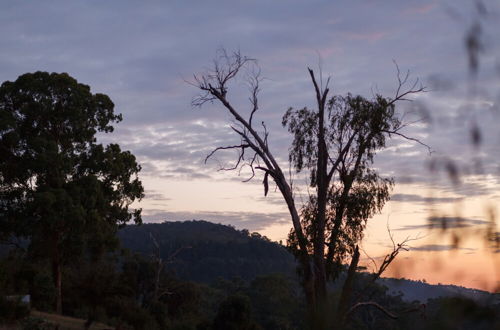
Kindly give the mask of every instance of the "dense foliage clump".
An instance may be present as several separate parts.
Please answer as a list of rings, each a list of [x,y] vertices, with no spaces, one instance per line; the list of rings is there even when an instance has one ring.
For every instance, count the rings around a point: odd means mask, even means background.
[[[143,197],[143,187],[137,176],[141,168],[130,152],[121,150],[118,144],[104,145],[97,143],[96,134],[113,132],[112,123],[121,121],[121,115],[114,113],[114,104],[107,95],[91,93],[89,86],[80,83],[65,73],[34,72],[22,75],[14,82],[6,81],[0,87],[0,237],[8,240],[13,236],[26,239],[28,252],[33,260],[47,260],[51,265],[52,278],[56,291],[54,303],[58,312],[62,312],[62,277],[63,267],[76,258],[91,255],[96,258],[117,245],[116,234],[118,227],[132,220],[141,223],[141,211],[130,209],[131,203]]]

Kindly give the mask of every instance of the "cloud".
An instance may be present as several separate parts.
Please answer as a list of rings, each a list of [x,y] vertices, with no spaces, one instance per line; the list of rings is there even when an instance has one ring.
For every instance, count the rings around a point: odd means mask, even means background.
[[[272,194],[265,196],[262,195],[254,196],[253,199],[260,202],[265,202],[269,204],[276,205],[286,205],[284,200],[281,194],[277,193],[279,194]],[[274,184],[270,184],[270,189],[272,192],[272,189],[277,188]],[[260,181],[258,183],[260,186]]]
[[[477,249],[469,248],[461,248],[451,245],[427,244],[429,245],[415,246],[417,247],[411,247],[409,248],[413,251],[443,251],[458,250],[462,250],[471,252],[476,250]]]
[[[405,202],[426,203],[450,203],[462,200],[464,198],[450,197],[426,197],[414,194],[408,194],[398,193],[400,194],[395,194],[391,196],[391,201],[398,202]]]
[[[426,3],[428,4],[424,4],[409,8],[404,10],[403,14],[409,14],[413,15],[418,14],[426,14],[433,10],[436,6],[436,3]]]
[[[462,228],[480,225],[487,225],[489,222],[485,220],[472,219],[468,218],[456,217],[428,217],[428,225],[430,229],[442,229],[442,230],[458,228]]]
[[[224,46],[229,50],[240,49],[243,54],[259,59],[264,78],[256,121],[265,120],[270,133],[269,146],[278,159],[286,160],[291,137],[281,126],[281,116],[288,107],[314,107],[314,94],[307,72],[308,65],[314,68],[319,61],[324,75],[332,74],[331,95],[350,92],[370,97],[376,92],[391,97],[398,86],[392,59],[396,59],[402,71],[411,70],[411,77],[427,77],[431,92],[416,97],[418,102],[397,105],[412,121],[425,113],[425,124],[405,128],[406,135],[421,139],[435,150],[432,157],[451,160],[456,164],[463,182],[457,187],[450,185],[442,161],[434,173],[426,166],[431,158],[424,147],[398,138],[391,139],[387,148],[376,156],[375,165],[382,174],[395,177],[397,183],[414,182],[466,196],[491,194],[490,182],[464,180],[475,175],[483,179],[491,175],[499,181],[498,114],[493,109],[498,102],[497,77],[486,68],[477,83],[479,102],[471,104],[467,90],[468,79],[462,41],[466,27],[457,28],[446,12],[434,3],[392,1],[376,2],[334,2],[289,0],[286,5],[270,1],[235,2],[226,0],[217,3],[201,2],[194,6],[184,2],[78,2],[56,1],[45,3],[0,2],[0,81],[16,79],[20,74],[37,70],[67,72],[97,92],[108,94],[124,117],[112,134],[100,135],[101,141],[119,143],[123,149],[132,151],[143,166],[142,175],[173,179],[213,179],[219,163],[229,165],[235,154],[222,152],[205,166],[203,159],[215,147],[240,142],[227,126],[232,122],[226,112],[215,104],[192,110],[190,100],[198,91],[183,80],[211,65],[217,47]],[[249,110],[247,87],[241,79],[231,84],[228,98],[247,115]],[[471,150],[469,134],[471,118],[477,121],[484,135],[480,151]],[[400,195],[393,196],[393,201],[427,202],[419,196]],[[492,21],[484,32],[492,34],[500,29],[498,21]],[[471,158],[480,159],[481,166],[472,165]],[[453,4],[458,8],[469,3],[463,0]],[[441,198],[436,203],[452,202]],[[490,45],[493,53],[499,45]]]
[[[401,231],[419,230],[423,229],[432,230],[438,229],[441,230],[445,230],[463,228],[467,228],[475,226],[485,226],[489,224],[489,222],[485,220],[467,218],[459,217],[429,217],[426,224],[412,225],[406,225],[394,230]]]
[[[489,233],[488,237],[488,241],[491,243],[490,248],[494,249],[494,253],[499,253],[500,251],[500,232],[495,232],[493,233]]]
[[[167,201],[172,199],[165,196],[165,195],[160,192],[153,190],[146,190],[144,199],[148,200],[159,201]]]
[[[375,32],[355,33],[351,33],[351,32],[346,34],[346,35],[348,39],[366,41],[372,42],[376,42],[384,38],[387,34],[388,33],[382,32]]]
[[[271,213],[265,212],[217,212],[211,211],[189,212],[170,212],[162,210],[150,210],[145,211],[142,217],[145,222],[152,222],[154,223],[166,221],[204,220],[217,223],[228,224],[234,225],[237,229],[247,229],[251,231],[258,231],[275,224],[280,224],[289,223],[290,219],[288,213],[284,212]]]

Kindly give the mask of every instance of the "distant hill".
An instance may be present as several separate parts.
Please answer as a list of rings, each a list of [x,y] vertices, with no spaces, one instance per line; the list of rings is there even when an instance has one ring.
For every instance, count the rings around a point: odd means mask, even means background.
[[[180,222],[166,222],[158,224],[144,224],[140,226],[128,226],[118,232],[123,248],[146,255],[151,255],[157,252],[151,234],[159,244],[161,256],[164,260],[175,254],[168,266],[172,270],[182,279],[209,283],[220,277],[228,279],[239,277],[246,280],[253,280],[256,276],[274,273],[283,273],[295,277],[296,264],[292,255],[282,246],[256,233],[250,233],[244,230],[240,231],[230,226],[197,220]],[[388,294],[395,295],[403,294],[403,299],[410,302],[416,300],[423,303],[432,298],[460,296],[480,302],[486,303],[493,299],[498,304],[498,295],[493,295],[484,291],[452,285],[433,285],[423,282],[404,279],[382,278],[377,282],[388,287]]]
[[[160,248],[160,253],[163,260],[171,259],[167,266],[171,270],[181,279],[210,283],[220,277],[228,279],[235,277],[240,277],[246,280],[251,280],[260,275],[279,273],[294,275],[296,266],[294,258],[283,246],[271,241],[257,233],[250,233],[245,230],[239,231],[232,227],[205,221],[193,221],[179,222],[165,222],[158,224],[144,224],[139,226],[131,225],[120,230],[118,234],[123,247],[135,252],[145,255],[152,255],[158,253],[153,240],[156,240]]]
[[[212,282],[220,277],[227,279],[238,277],[249,281],[260,275],[275,273],[281,273],[292,277],[296,277],[296,263],[294,258],[283,246],[271,241],[257,233],[250,233],[245,230],[237,230],[233,227],[209,222],[192,220],[181,222],[166,222],[158,224],[147,223],[139,226],[129,225],[119,231],[118,235],[123,247],[146,256],[156,255],[157,251],[154,240],[159,244],[161,257],[165,261],[169,260],[167,268],[175,273],[180,279],[208,283]],[[416,300],[424,303],[433,298],[461,296],[482,303],[500,304],[500,295],[453,285],[433,285],[423,282],[404,279],[382,278],[377,282],[389,288],[387,294],[394,295],[402,294],[402,299],[410,302]],[[7,255],[10,246],[0,244],[0,257]],[[339,282],[332,286],[336,288],[342,285],[342,276]],[[28,245],[28,241],[22,241],[23,245]]]
[[[479,303],[490,304],[500,304],[500,294],[492,294],[488,292],[476,289],[467,288],[454,285],[446,285],[442,284],[434,285],[419,281],[415,281],[406,279],[382,278],[377,282],[388,287],[388,294],[393,295],[403,294],[403,299],[409,302],[416,300],[424,303],[431,299],[442,297],[454,297],[458,296],[474,300]]]

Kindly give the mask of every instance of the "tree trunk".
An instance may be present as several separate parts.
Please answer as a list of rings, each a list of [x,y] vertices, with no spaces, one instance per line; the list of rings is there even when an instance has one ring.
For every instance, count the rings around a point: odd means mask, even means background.
[[[325,303],[326,297],[325,247],[326,206],[328,185],[326,175],[326,148],[323,134],[321,134],[323,128],[320,126],[319,146],[317,172],[317,214],[316,218],[313,242],[314,250],[314,254],[313,258],[314,264],[314,278],[317,303],[321,304]]]
[[[339,327],[341,330],[345,323],[345,319],[346,313],[349,308],[351,298],[354,279],[355,274],[359,260],[360,255],[358,246],[356,246],[354,253],[352,257],[350,265],[347,273],[347,277],[344,283],[341,294],[337,310],[337,315],[336,319],[337,319],[339,323]]]
[[[159,249],[158,247],[157,267],[155,281],[153,297],[153,302],[157,302],[159,298],[159,294],[160,284],[161,274],[163,267],[163,263],[161,257],[160,259],[160,254]]]
[[[56,296],[54,306],[54,308],[57,314],[62,314],[62,285],[61,287],[62,279],[62,273],[61,264],[59,256],[58,250],[55,251],[57,251],[55,255],[52,260],[52,276],[54,284],[54,286],[56,290]]]
[[[328,158],[328,152],[325,139],[325,126],[324,122],[325,112],[326,97],[328,93],[328,88],[320,89],[315,78],[313,71],[309,68],[309,72],[315,88],[318,110],[318,121],[317,146],[318,154],[316,172],[317,206],[317,211],[314,228],[313,241],[313,276],[315,300],[315,320],[314,329],[323,329],[327,328],[327,305],[326,275],[325,258],[325,238],[326,216],[326,209],[328,189],[329,183],[327,170]]]
[[[328,187],[329,183],[327,177],[327,171],[328,153],[325,138],[325,127],[324,123],[326,94],[329,93],[327,89],[317,94],[318,110],[318,124],[319,128],[318,135],[318,151],[317,174],[317,197],[318,209],[316,235],[314,239],[314,256],[315,286],[317,298],[317,303],[319,308],[319,312],[326,317],[326,302],[327,297],[326,290],[325,253],[325,237],[326,215],[326,210]]]

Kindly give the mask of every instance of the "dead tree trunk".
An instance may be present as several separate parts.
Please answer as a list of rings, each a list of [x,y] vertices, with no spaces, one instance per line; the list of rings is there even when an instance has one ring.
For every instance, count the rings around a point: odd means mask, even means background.
[[[329,184],[327,174],[327,169],[328,153],[325,138],[325,126],[324,122],[325,116],[325,105],[329,89],[320,90],[313,71],[308,69],[311,79],[315,89],[318,112],[318,132],[317,147],[318,153],[316,169],[317,208],[317,217],[315,224],[313,243],[314,250],[313,254],[315,277],[315,291],[318,307],[326,306],[326,282],[325,259],[325,238],[326,216],[326,209],[328,188]]]

